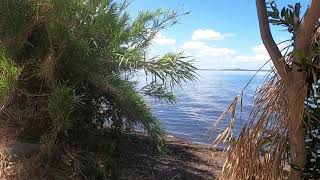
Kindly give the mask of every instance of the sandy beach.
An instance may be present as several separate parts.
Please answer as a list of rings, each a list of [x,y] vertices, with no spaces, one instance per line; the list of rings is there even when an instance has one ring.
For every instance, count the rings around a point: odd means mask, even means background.
[[[122,179],[157,179],[161,180],[186,179],[215,179],[221,170],[226,156],[225,152],[218,150],[214,150],[207,145],[193,143],[172,137],[166,137],[169,152],[163,156],[155,156],[148,148],[148,146],[142,144],[148,144],[147,141],[148,141],[144,135],[137,135],[133,139],[131,135],[128,145],[130,149],[123,158],[123,161],[126,161],[123,173]]]

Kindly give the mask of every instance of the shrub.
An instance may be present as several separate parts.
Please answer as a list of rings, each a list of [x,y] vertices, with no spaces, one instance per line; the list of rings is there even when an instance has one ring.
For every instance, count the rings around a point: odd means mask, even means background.
[[[114,144],[125,127],[129,129],[139,126],[147,132],[159,150],[163,150],[164,146],[163,137],[164,132],[160,126],[159,120],[152,114],[150,108],[142,95],[146,95],[171,102],[175,99],[171,89],[182,82],[195,79],[195,68],[183,53],[169,53],[162,56],[149,57],[147,53],[153,39],[159,31],[176,23],[177,17],[182,15],[173,10],[161,10],[140,12],[138,16],[133,19],[127,12],[128,2],[114,2],[110,0],[14,0],[1,2],[0,11],[0,44],[7,53],[0,56],[0,68],[2,72],[0,76],[1,100],[15,99],[10,103],[6,103],[4,108],[12,113],[18,121],[21,131],[19,135],[20,139],[35,142],[40,142],[42,147],[42,161],[44,165],[44,176],[59,178],[74,176],[97,178],[93,172],[103,176],[109,177],[111,169],[105,169],[108,159],[107,145]],[[144,88],[136,90],[130,77],[135,76],[140,69],[153,77]],[[112,131],[115,136],[112,142],[101,141],[104,137],[107,122],[112,123]],[[103,142],[104,144],[97,144],[93,142]],[[100,169],[95,172],[92,167]]]

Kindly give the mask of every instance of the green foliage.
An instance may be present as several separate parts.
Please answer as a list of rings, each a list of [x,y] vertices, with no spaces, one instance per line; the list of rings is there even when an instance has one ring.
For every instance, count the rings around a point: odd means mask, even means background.
[[[75,109],[78,104],[79,106],[80,99],[74,92],[72,88],[64,86],[63,86],[56,90],[57,91],[53,93],[53,95],[49,97],[48,102],[48,109],[49,115],[52,120],[53,126],[55,130],[62,132],[66,131],[70,128],[71,128],[74,123],[74,122],[71,121],[70,117]]]
[[[163,151],[165,146],[163,140],[164,133],[157,118],[152,115],[150,107],[141,94],[170,102],[174,100],[173,88],[185,82],[195,79],[195,68],[189,58],[180,53],[171,53],[150,58],[147,53],[153,39],[159,31],[175,24],[178,16],[183,15],[173,10],[161,10],[140,12],[138,16],[134,18],[129,15],[127,11],[128,2],[115,2],[111,0],[27,0],[23,1],[15,0],[11,1],[2,1],[0,7],[0,41],[8,52],[0,56],[0,68],[1,72],[0,81],[1,95],[1,100],[10,96],[15,100],[11,103],[6,105],[6,109],[14,112],[16,119],[24,119],[19,124],[23,130],[20,137],[31,132],[29,140],[41,143],[46,171],[55,177],[68,177],[72,174],[78,177],[96,177],[89,173],[105,171],[99,175],[109,177],[110,173],[108,169],[93,170],[88,167],[78,168],[85,161],[89,164],[96,164],[97,157],[103,162],[108,163],[108,145],[118,143],[117,138],[110,142],[101,141],[102,150],[97,148],[93,143],[103,138],[108,129],[105,125],[111,124],[111,131],[119,137],[124,129],[141,129],[148,133],[158,150]],[[135,89],[129,77],[135,76],[138,71],[144,71],[147,75],[152,77],[144,88],[140,90]],[[97,152],[85,160],[80,157],[90,152]],[[59,164],[61,158],[68,163]],[[101,165],[94,165],[97,169]],[[17,88],[17,93],[12,92]]]
[[[286,27],[289,32],[292,33],[295,31],[295,26],[299,23],[300,19],[299,20],[300,15],[300,11],[301,7],[300,3],[296,3],[295,6],[293,6],[289,4],[288,7],[283,7],[280,12],[279,10],[275,2],[275,1],[272,0],[271,2],[267,4],[268,6],[268,10],[269,22],[273,24],[274,25],[280,25]]]
[[[63,86],[56,90],[48,99],[48,110],[49,116],[52,121],[51,131],[46,134],[42,137],[42,145],[43,150],[48,152],[50,154],[52,150],[56,149],[56,144],[64,140],[59,138],[67,138],[68,134],[68,130],[72,128],[72,126],[76,126],[75,118],[73,120],[72,114],[75,110],[78,105],[80,105],[80,98],[77,96],[72,88]]]
[[[306,126],[305,149],[306,147],[306,164],[304,172],[305,179],[319,179],[320,177],[320,123],[318,119],[320,115],[319,100],[320,100],[317,94],[319,93],[318,88],[319,90],[319,84],[314,84],[309,97],[307,101],[306,102],[306,112],[307,112],[304,119]]]
[[[129,73],[137,69],[143,69],[146,75],[147,76],[151,76],[149,83],[141,89],[141,92],[146,95],[153,97],[156,99],[164,100],[168,102],[174,102],[175,98],[172,92],[172,88],[176,86],[180,86],[181,83],[195,80],[196,76],[195,68],[192,64],[192,60],[188,60],[189,57],[183,55],[183,53],[174,54],[172,53],[168,53],[161,57],[154,57],[148,60],[144,58],[136,58],[135,55],[128,55],[120,56],[120,62],[119,66],[122,68],[129,67]]]
[[[6,57],[4,50],[1,50],[0,48],[0,93],[1,91],[0,98],[0,106],[3,106],[7,104],[11,97],[15,89],[15,84],[17,80],[20,75],[21,71],[21,69],[16,66],[11,60]]]
[[[303,50],[299,49],[295,49],[293,52],[293,55],[296,55],[299,59],[301,61],[297,62],[292,62],[299,67],[298,71],[302,72],[306,72],[310,74],[311,71],[316,67],[319,62],[318,61],[318,54],[320,50],[318,44],[316,43],[312,44],[307,55],[305,54]]]

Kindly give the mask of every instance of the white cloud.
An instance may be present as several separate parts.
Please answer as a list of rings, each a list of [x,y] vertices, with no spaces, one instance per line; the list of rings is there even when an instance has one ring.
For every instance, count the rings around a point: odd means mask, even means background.
[[[270,59],[270,57],[264,45],[263,44],[259,44],[259,45],[252,47],[251,49],[253,53],[254,54],[250,56],[242,55],[237,55],[236,58],[241,61],[246,62],[265,62]],[[287,46],[287,45],[283,43],[279,45],[278,48],[281,50]]]
[[[176,41],[175,39],[169,38],[165,36],[160,33],[159,34],[158,33],[154,39],[153,38],[153,43],[161,46],[170,45],[175,45]]]
[[[195,65],[200,69],[211,69],[236,68],[257,69],[261,67],[268,59],[269,61],[269,56],[263,44],[257,45],[252,47],[249,55],[237,52],[233,49],[221,47],[218,47],[210,45],[205,42],[201,41],[190,41],[185,43],[181,46],[179,50],[185,51],[189,55],[197,59]],[[284,45],[281,45],[279,48],[281,49]]]
[[[189,41],[187,42],[182,45],[182,49],[188,49],[186,50],[195,49],[199,49],[207,45],[203,42],[199,41]]]
[[[179,50],[184,52],[188,55],[195,58],[196,59],[195,64],[199,69],[201,69],[220,68],[222,64],[223,65],[228,65],[226,59],[231,59],[236,55],[236,51],[232,49],[226,48],[222,48],[213,46],[201,41],[188,41],[181,46]]]
[[[254,54],[249,56],[247,55],[237,55],[236,58],[237,59],[244,62],[255,62],[260,61],[261,63],[261,61],[265,62],[266,61],[270,58],[266,49],[265,50],[265,46],[262,44],[255,46],[251,48],[251,49],[253,53]]]
[[[219,48],[212,46],[209,45],[204,42],[198,41],[190,41],[188,42],[187,42],[182,45],[181,50],[188,52],[191,54],[195,54],[212,58],[213,57],[217,58],[218,57],[222,58],[225,57],[229,57],[235,55],[236,52],[234,50],[227,48]]]
[[[211,30],[207,30],[199,29],[193,32],[192,40],[188,41],[184,43],[180,46],[176,47],[176,40],[159,33],[153,41],[154,45],[159,46],[153,51],[157,52],[153,54],[162,54],[170,50],[179,52],[183,51],[189,56],[195,58],[195,66],[201,69],[215,69],[234,68],[257,69],[261,67],[265,62],[269,60],[269,56],[263,44],[261,44],[251,47],[250,51],[245,53],[243,52],[238,52],[234,49],[230,48],[217,46],[206,40],[211,39],[216,40],[224,38],[227,36],[231,36],[233,34],[225,34]],[[278,49],[282,49],[285,45],[281,45]]]
[[[194,31],[192,35],[192,40],[220,40],[225,38],[226,37],[234,36],[234,34],[230,33],[224,33],[218,32],[214,30],[210,29],[198,29]]]

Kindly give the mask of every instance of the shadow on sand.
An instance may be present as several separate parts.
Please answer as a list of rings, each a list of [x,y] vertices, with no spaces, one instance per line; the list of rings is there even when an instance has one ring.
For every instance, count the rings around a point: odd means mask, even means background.
[[[159,156],[153,153],[153,152],[150,148],[149,143],[147,138],[139,135],[140,136],[130,136],[124,148],[128,150],[122,158],[125,165],[122,172],[122,179],[146,179],[167,180],[188,179],[192,180],[205,179],[215,179],[222,167],[225,156],[224,152],[217,151],[211,159],[212,150],[207,147],[208,146],[202,145],[194,144],[175,139],[169,138],[167,139],[169,153],[163,156]]]

